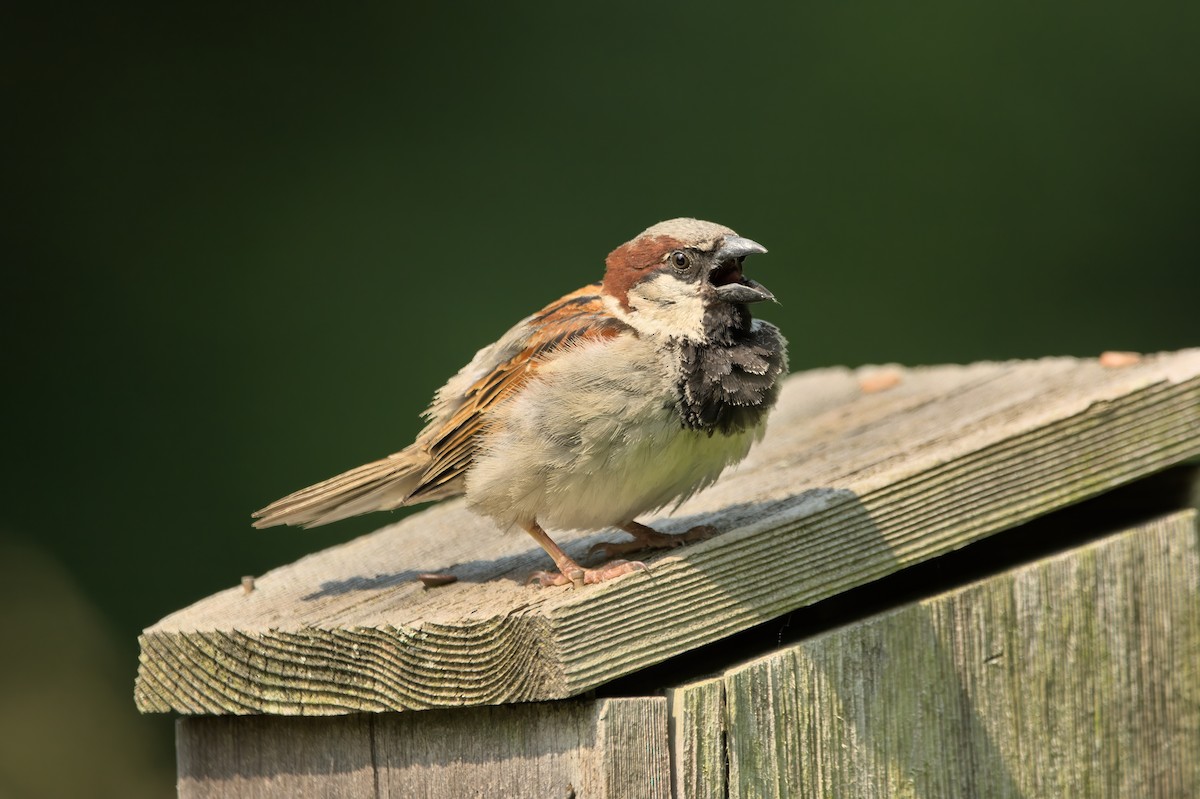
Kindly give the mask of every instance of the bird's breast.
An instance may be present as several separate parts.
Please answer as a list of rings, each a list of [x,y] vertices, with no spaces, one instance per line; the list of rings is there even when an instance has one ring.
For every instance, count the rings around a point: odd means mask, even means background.
[[[467,478],[467,503],[506,526],[536,520],[549,528],[592,529],[622,523],[673,502],[711,484],[727,466],[742,459],[763,430],[764,415],[714,430],[683,424],[678,407],[679,374],[676,353],[631,335],[610,342],[584,344],[540,366],[537,376],[499,409]]]

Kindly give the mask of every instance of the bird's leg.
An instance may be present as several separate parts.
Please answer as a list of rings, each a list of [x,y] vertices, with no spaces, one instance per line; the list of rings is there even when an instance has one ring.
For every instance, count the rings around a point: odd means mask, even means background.
[[[587,584],[595,584],[637,570],[646,570],[646,566],[641,562],[614,561],[596,569],[585,569],[568,556],[549,536],[537,522],[533,521],[523,527],[553,559],[558,569],[558,573],[542,571],[534,573],[527,582],[537,581],[543,586],[571,585],[578,589]]]
[[[648,526],[632,521],[620,526],[622,530],[633,536],[634,540],[626,542],[603,542],[593,545],[588,552],[589,557],[599,553],[606,558],[644,550],[667,549],[702,540],[715,536],[719,531],[711,525],[700,525],[676,535],[660,533]]]

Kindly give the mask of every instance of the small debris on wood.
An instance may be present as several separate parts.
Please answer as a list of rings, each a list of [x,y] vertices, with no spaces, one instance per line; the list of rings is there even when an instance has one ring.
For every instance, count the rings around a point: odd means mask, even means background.
[[[241,584],[244,594],[249,595],[255,590],[255,577],[251,575],[241,577]]]
[[[436,573],[422,573],[417,575],[418,580],[423,584],[426,589],[438,587],[451,584],[457,582],[458,578],[454,574]]]
[[[1141,362],[1143,356],[1139,353],[1124,351],[1106,351],[1100,355],[1099,360],[1100,365],[1107,368],[1121,368],[1135,365]]]
[[[894,387],[902,381],[902,371],[895,367],[883,367],[860,372],[858,379],[859,386],[861,391],[868,394],[881,392]]]

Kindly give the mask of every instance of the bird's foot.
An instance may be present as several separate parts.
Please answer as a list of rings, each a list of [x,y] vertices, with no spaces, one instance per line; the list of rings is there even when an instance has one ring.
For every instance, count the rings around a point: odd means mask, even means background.
[[[710,525],[699,525],[679,534],[670,534],[660,533],[649,527],[632,521],[620,528],[634,537],[633,541],[621,542],[601,542],[593,545],[588,552],[589,558],[599,554],[606,559],[638,551],[675,548],[685,544],[708,539],[718,534],[720,530]]]
[[[543,587],[571,585],[576,588],[581,588],[585,585],[596,584],[636,571],[649,571],[644,562],[617,560],[598,568],[569,567],[558,572],[542,571],[536,572],[528,578],[526,585],[536,582]]]

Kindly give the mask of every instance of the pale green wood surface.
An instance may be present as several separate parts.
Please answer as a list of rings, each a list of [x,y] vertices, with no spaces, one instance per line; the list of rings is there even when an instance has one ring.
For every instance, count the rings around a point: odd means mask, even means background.
[[[711,678],[667,690],[667,698],[670,711],[669,724],[672,758],[672,773],[674,796],[692,799],[726,799],[726,772],[724,687],[721,678]]]
[[[661,696],[583,702],[575,701],[409,714],[358,714],[335,718],[241,717],[188,717],[178,724],[179,796],[183,799],[315,799],[319,797],[366,797],[410,799],[537,797],[541,799],[670,799],[666,701]]]
[[[725,673],[724,730],[727,747],[730,797],[1028,797],[1200,797],[1200,557],[1195,510],[1188,510],[1045,560],[802,642]],[[713,721],[692,721],[713,731]]]
[[[649,559],[651,570],[579,590],[527,588],[524,577],[549,562],[528,536],[502,535],[455,500],[259,577],[251,594],[232,587],[160,621],[143,633],[135,698],[142,711],[311,715],[505,703],[570,697],[650,665],[1200,454],[1200,349],[1151,357],[1122,370],[1070,358],[901,370],[899,385],[878,393],[862,393],[858,373],[844,369],[818,370],[789,377],[766,439],[743,465],[657,525],[668,532],[707,522],[724,530],[721,536]],[[569,553],[580,558],[592,542],[620,536],[611,532],[560,537]],[[449,570],[461,579],[453,585],[425,591],[416,574]],[[231,560],[230,583],[236,586],[242,570]]]

